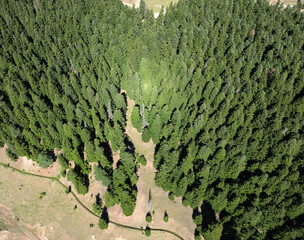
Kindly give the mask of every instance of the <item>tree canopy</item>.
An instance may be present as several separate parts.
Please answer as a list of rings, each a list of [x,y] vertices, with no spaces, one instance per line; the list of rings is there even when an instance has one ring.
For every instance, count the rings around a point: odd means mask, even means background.
[[[103,1],[92,0],[28,1],[2,0],[0,6],[0,142],[7,145],[9,155],[13,160],[22,155],[32,159],[47,168],[54,160],[54,149],[62,150],[63,156],[58,157],[63,176],[67,176],[80,194],[87,194],[89,186],[90,163],[94,163],[95,178],[108,187],[104,197],[107,206],[120,205],[127,216],[132,215],[136,204],[137,190],[137,166],[134,151],[128,144],[124,131],[126,124],[126,99],[121,90],[126,90],[126,95],[136,102],[131,117],[132,125],[143,134],[142,139],[147,142],[151,139],[157,145],[153,164],[157,171],[155,179],[157,185],[169,193],[170,198],[182,197],[184,206],[191,206],[193,210],[193,220],[197,226],[196,237],[201,234],[208,239],[283,239],[289,237],[295,240],[303,235],[304,193],[303,187],[304,145],[304,18],[300,10],[301,5],[284,9],[280,4],[270,6],[267,0],[181,0],[175,5],[171,5],[155,19],[151,10],[146,11],[143,0],[138,9],[125,7],[119,0]],[[113,170],[112,151],[120,151],[119,165]],[[101,219],[100,226],[105,229],[106,225]],[[144,165],[144,159],[137,159]]]

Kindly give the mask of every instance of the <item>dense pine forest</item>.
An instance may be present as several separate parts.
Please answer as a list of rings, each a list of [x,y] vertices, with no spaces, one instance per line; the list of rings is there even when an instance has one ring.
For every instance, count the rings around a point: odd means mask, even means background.
[[[169,193],[168,198],[183,197],[183,206],[191,206],[193,210],[193,220],[197,226],[194,239],[200,239],[200,235],[207,239],[303,239],[304,233],[304,59],[304,15],[300,13],[301,6],[283,9],[279,4],[271,7],[265,0],[182,0],[162,11],[157,19],[142,1],[138,9],[125,7],[119,0],[67,0],[61,1],[47,0],[0,0],[0,143],[7,146],[7,153],[13,161],[19,156],[27,156],[46,168],[56,160],[61,166],[61,174],[71,180],[79,194],[87,194],[89,186],[89,174],[92,170],[89,163],[97,162],[94,171],[97,179],[108,187],[104,199],[108,207],[120,204],[125,215],[132,216],[136,203],[138,177],[136,173],[141,161],[134,153],[132,145],[124,133],[126,122],[126,96],[135,100],[136,105],[132,113],[132,124],[142,135],[144,141],[152,140],[156,145],[154,166],[157,170],[155,183]],[[117,168],[113,169],[112,151],[120,150],[120,159]]]

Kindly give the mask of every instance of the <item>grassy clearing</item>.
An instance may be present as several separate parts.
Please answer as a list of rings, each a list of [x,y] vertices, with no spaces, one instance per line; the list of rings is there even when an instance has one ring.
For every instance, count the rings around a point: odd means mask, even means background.
[[[6,163],[1,162],[1,161],[5,161],[6,156],[4,156],[0,161],[1,167],[7,170],[12,170],[13,173],[21,176],[34,177],[36,180],[41,179],[45,181],[51,181],[52,185],[53,186],[57,184],[57,187],[62,187],[63,191],[59,193],[63,193],[68,188],[56,178],[42,175],[38,175],[20,170],[13,167],[7,167]],[[140,230],[145,226],[138,227],[129,225],[129,221],[123,224],[110,220],[111,225],[114,232],[120,236],[125,236],[125,234],[121,234],[126,230],[130,231],[128,236],[132,236],[132,239],[142,239],[142,235],[138,238],[136,237],[144,232]],[[44,212],[42,207],[37,205],[37,199],[35,198],[34,200],[30,199],[22,199],[22,204],[25,205],[25,215],[28,214],[32,217],[36,217],[39,213]],[[158,239],[168,239],[168,237],[180,239],[183,239],[178,234],[171,230],[167,230],[161,227],[155,227],[150,230],[157,236],[159,235]],[[77,203],[83,207],[81,209],[89,212],[90,216],[97,217],[94,213],[83,204],[72,190],[68,196],[72,196],[71,200],[77,200],[76,204],[74,205],[73,209],[75,212],[78,208]],[[42,225],[44,227],[41,227],[41,222],[39,224],[35,225],[38,230],[34,231],[38,235],[42,236],[46,236],[46,231],[54,229],[52,225],[46,230],[47,226]],[[33,236],[29,239],[39,239],[34,235],[33,235],[29,230],[21,225],[18,227],[24,230],[18,232],[22,232],[28,236]],[[56,198],[52,197],[49,202],[46,206],[52,208],[60,205],[60,202],[56,202]],[[42,203],[42,199],[47,196],[47,192],[39,192],[41,193],[35,192],[38,198]],[[57,216],[54,218],[47,219],[52,223],[62,219]],[[72,218],[78,220],[80,219],[76,216],[69,215],[66,223],[70,223],[69,219]],[[17,233],[16,228],[12,228],[12,231],[7,233],[12,235]],[[24,186],[22,183],[18,188],[20,192]],[[90,222],[89,227],[93,228],[95,224]],[[109,235],[102,235],[103,239],[108,239],[107,236]],[[0,155],[4,153],[4,149],[0,149]],[[16,221],[19,222],[19,218],[16,214],[15,217]],[[34,187],[27,183],[27,186],[30,186],[32,191]],[[105,233],[111,233],[110,227]],[[12,209],[16,212],[19,212],[20,209]],[[92,238],[96,238],[96,234],[92,234]],[[35,211],[28,211],[32,207]],[[81,236],[80,240],[84,237],[78,234],[77,237]],[[120,237],[116,239],[122,240],[123,238]],[[21,196],[26,196],[27,192]],[[33,229],[33,227],[29,225],[30,229]],[[116,227],[119,227],[119,231],[117,231]],[[21,218],[21,222],[23,222],[23,218]],[[58,236],[60,237],[63,235],[59,234]],[[70,239],[78,239],[73,237]],[[59,200],[63,200],[61,197]],[[56,190],[55,193],[58,193]],[[64,205],[61,206],[64,208]],[[61,211],[66,213],[65,211]],[[110,236],[114,236],[113,234]]]
[[[97,220],[96,216],[90,214],[83,208],[79,206],[79,204],[71,194],[66,195],[64,188],[54,181],[47,179],[35,177],[28,175],[21,174],[17,171],[7,168],[1,167],[1,173],[0,180],[2,183],[0,195],[0,204],[8,207],[15,215],[15,219],[33,226],[39,226],[41,236],[45,236],[48,240],[55,239],[92,239],[92,235],[97,239],[118,239],[123,240],[122,236],[127,236],[131,239],[142,239],[142,234],[141,232],[115,226],[114,223],[110,225],[108,230],[102,232],[97,226]],[[160,236],[168,233],[160,233],[154,233]],[[93,227],[89,226],[93,223]]]
[[[173,4],[178,2],[178,0],[145,0],[146,5],[147,3],[148,8],[152,9],[155,13],[160,11],[162,5],[164,8],[168,7],[172,1]],[[140,0],[121,0],[125,3],[133,5],[134,4],[135,6],[139,6]]]
[[[145,1],[147,5],[149,8],[153,8],[153,11],[155,7],[158,7],[157,11],[158,10],[159,12],[160,8],[160,7],[161,6],[164,6],[165,8],[169,6],[171,2],[174,3],[175,3],[179,0],[147,0]],[[157,6],[157,5],[161,5],[160,6]]]
[[[289,5],[296,5],[298,1],[296,0],[282,0],[280,1],[282,4]],[[279,1],[277,0],[270,0],[269,2],[272,4],[275,4]],[[304,0],[301,0],[303,4],[304,4]]]

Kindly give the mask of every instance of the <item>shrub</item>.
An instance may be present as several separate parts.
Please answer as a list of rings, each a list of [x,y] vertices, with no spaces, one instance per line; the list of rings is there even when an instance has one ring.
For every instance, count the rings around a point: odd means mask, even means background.
[[[148,225],[147,225],[145,229],[145,235],[148,237],[152,236],[151,235],[151,230]]]
[[[146,166],[147,162],[144,156],[142,155],[138,157],[138,162],[144,166]]]
[[[169,217],[166,211],[165,212],[163,219],[166,223],[169,221]]]
[[[39,165],[43,168],[47,168],[53,163],[53,159],[52,156],[49,155],[44,153],[40,153],[38,157],[38,161]]]

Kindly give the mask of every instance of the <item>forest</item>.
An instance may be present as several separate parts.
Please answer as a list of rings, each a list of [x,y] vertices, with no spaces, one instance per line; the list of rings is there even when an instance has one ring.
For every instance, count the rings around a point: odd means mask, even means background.
[[[157,170],[155,181],[167,193],[169,198],[182,197],[184,206],[193,207],[193,220],[196,225],[195,239],[234,239],[303,239],[304,231],[304,16],[300,11],[302,5],[284,8],[279,4],[272,6],[265,0],[183,0],[162,10],[157,19],[142,0],[139,8],[129,8],[117,0],[33,0],[0,0],[0,146],[7,145],[7,154],[13,161],[22,156],[32,159],[45,169],[57,160],[61,167],[61,176],[66,176],[80,194],[87,194],[89,186],[90,163],[98,163],[94,170],[97,179],[108,188],[103,197],[107,208],[119,203],[126,217],[132,215],[136,204],[138,175],[137,170],[142,161],[134,152],[131,144],[125,134],[126,118],[126,96],[136,101],[136,106],[132,113],[132,124],[142,135],[143,141],[153,140],[156,145],[154,166]],[[111,149],[120,151],[120,162],[114,170]],[[55,156],[54,149],[63,153]]]

